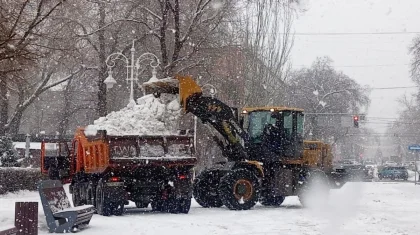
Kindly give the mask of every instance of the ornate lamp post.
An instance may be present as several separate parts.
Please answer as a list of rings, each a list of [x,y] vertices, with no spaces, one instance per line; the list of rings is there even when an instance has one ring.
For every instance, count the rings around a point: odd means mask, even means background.
[[[130,81],[130,91],[129,104],[135,104],[134,97],[134,82],[137,82],[138,80],[139,71],[141,63],[148,60],[151,63],[149,64],[152,68],[152,77],[149,81],[158,80],[155,73],[157,73],[156,68],[159,66],[160,62],[157,56],[151,53],[145,53],[141,55],[135,61],[135,48],[134,46],[135,42],[133,39],[132,48],[130,49],[131,55],[131,61],[123,54],[118,52],[117,53],[113,53],[108,56],[106,60],[106,64],[108,68],[108,77],[103,81],[106,85],[107,89],[111,89],[117,82],[113,77],[112,68],[116,65],[116,61],[119,60],[125,62],[127,71],[126,72],[126,78],[127,82]]]

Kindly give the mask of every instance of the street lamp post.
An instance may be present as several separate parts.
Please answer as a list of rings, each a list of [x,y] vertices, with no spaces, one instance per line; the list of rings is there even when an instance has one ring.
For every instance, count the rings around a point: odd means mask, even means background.
[[[160,62],[157,56],[151,53],[145,53],[141,55],[135,61],[135,40],[133,40],[132,47],[130,50],[131,54],[131,61],[123,54],[119,52],[110,54],[106,60],[106,64],[108,68],[108,77],[103,81],[106,85],[107,89],[110,89],[117,83],[113,76],[112,68],[116,65],[116,61],[119,60],[125,62],[127,71],[126,72],[127,77],[126,80],[130,82],[130,91],[129,104],[135,104],[134,97],[134,82],[138,82],[139,69],[141,63],[147,60],[151,61],[149,65],[152,67],[152,76],[151,80],[153,79],[157,80],[156,75],[156,68],[159,66]]]

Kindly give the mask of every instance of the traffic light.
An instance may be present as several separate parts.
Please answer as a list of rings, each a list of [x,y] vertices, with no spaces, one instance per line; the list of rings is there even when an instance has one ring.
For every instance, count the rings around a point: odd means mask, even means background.
[[[357,128],[359,127],[359,116],[355,115],[354,117],[353,115],[354,127]]]

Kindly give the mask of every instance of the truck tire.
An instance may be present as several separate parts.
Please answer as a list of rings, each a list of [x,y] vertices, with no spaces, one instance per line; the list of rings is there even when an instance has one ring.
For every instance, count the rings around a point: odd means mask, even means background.
[[[102,183],[99,183],[96,189],[96,205],[97,213],[100,215],[106,216],[110,216],[112,213],[112,209],[110,205],[104,196]]]
[[[211,207],[220,207],[224,205],[220,199],[218,187],[220,182],[221,174],[218,170],[206,170],[200,174],[194,181],[193,186],[193,194],[194,198],[199,205],[206,208]]]
[[[87,189],[87,193],[86,196],[87,194],[86,204],[95,206],[96,202],[95,198],[96,192],[94,185],[91,183],[89,183],[89,185]]]
[[[124,204],[119,204],[121,205],[117,205],[113,207],[112,214],[117,216],[121,216],[124,212]]]
[[[173,213],[175,214],[180,213],[188,214],[191,204],[191,198],[178,198],[180,199],[176,199],[168,200],[168,212]]]
[[[82,204],[81,200],[80,189],[77,188],[73,188],[72,199],[73,205],[74,207],[81,206]]]
[[[161,212],[165,211],[165,201],[161,200],[155,200],[151,202],[151,206],[153,211]]]
[[[247,210],[251,208],[256,204],[258,200],[259,184],[257,176],[252,172],[248,170],[244,169],[236,169],[229,172],[221,179],[219,187],[219,192],[220,198],[223,204],[228,208],[232,210]]]
[[[285,198],[284,196],[270,196],[261,199],[260,203],[265,206],[279,206],[284,202]]]

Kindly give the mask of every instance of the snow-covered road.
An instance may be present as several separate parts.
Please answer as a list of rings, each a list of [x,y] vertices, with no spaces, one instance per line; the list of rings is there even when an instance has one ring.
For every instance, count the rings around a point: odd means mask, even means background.
[[[312,235],[316,234],[331,235],[341,234],[358,235],[364,234],[375,235],[383,234],[392,235],[420,235],[420,185],[404,182],[366,182],[364,183],[348,183],[340,190],[332,190],[327,207],[316,209],[301,208],[299,201],[296,197],[288,197],[281,208],[271,208],[258,205],[253,209],[248,211],[230,211],[225,208],[205,209],[194,203],[189,214],[177,214],[153,213],[148,210],[138,209],[131,205],[123,216],[104,217],[96,215],[92,218],[90,226],[79,233],[87,235],[94,234],[109,235],[124,234],[159,234],[184,235],[227,234],[232,235],[259,234],[269,234]],[[0,230],[13,224],[14,208],[14,201],[39,201],[38,193],[34,192],[21,192],[0,196]],[[40,235],[48,234],[42,208],[40,208],[39,217]]]

